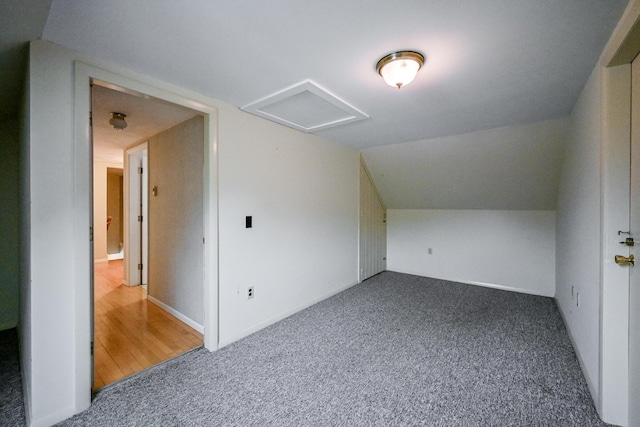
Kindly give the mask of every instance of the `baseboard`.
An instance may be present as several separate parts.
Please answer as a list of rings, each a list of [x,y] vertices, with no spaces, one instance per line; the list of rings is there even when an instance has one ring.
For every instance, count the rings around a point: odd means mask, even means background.
[[[226,338],[221,338],[218,344],[218,349],[219,349],[239,340],[271,325],[309,307],[340,293],[358,284],[357,281],[341,287],[322,296],[311,300],[284,312],[272,317],[267,320],[241,332],[240,334]]]
[[[27,425],[30,427],[49,427],[76,415],[75,407],[70,406],[51,414],[46,416],[38,419],[33,419],[27,416]]]
[[[121,251],[120,253],[112,254],[108,254],[107,257],[108,260],[115,260],[124,259],[124,255]]]
[[[600,412],[598,388],[595,387],[589,376],[582,356],[577,345],[571,329],[561,305],[555,297],[554,299],[560,313],[573,348],[578,360],[581,369],[589,390],[596,409],[601,419],[603,418]]]
[[[108,263],[109,259],[107,258],[104,258],[100,259],[94,259],[94,263]]]
[[[188,317],[171,307],[150,295],[147,295],[147,300],[157,306],[166,311],[170,314],[202,334],[204,334],[204,327]]]
[[[526,289],[517,288],[504,285],[476,281],[472,281],[461,279],[446,277],[439,277],[430,275],[428,276],[424,274],[409,271],[391,270],[386,271],[393,271],[398,273],[407,274],[447,281],[478,286],[502,290],[538,296],[548,297],[552,298],[556,295],[552,294],[547,294],[543,292]]]

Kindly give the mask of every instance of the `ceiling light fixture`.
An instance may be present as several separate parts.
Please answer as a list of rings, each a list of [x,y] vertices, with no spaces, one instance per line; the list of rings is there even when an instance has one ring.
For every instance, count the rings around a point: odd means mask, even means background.
[[[117,112],[113,112],[111,113],[112,117],[109,121],[109,123],[114,129],[119,130],[123,130],[127,127],[127,123],[125,120],[126,114],[121,113]]]
[[[376,68],[378,72],[389,86],[400,88],[412,82],[417,73],[424,63],[424,56],[418,52],[412,51],[399,51],[387,55],[378,61]]]

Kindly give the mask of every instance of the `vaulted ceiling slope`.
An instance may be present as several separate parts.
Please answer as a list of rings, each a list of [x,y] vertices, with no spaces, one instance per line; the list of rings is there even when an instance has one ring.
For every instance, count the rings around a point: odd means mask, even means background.
[[[490,210],[555,210],[569,118],[565,118],[530,124],[510,126],[458,135],[371,148],[361,151],[380,194],[389,209],[467,209]]]
[[[308,79],[368,115],[370,119],[317,132],[333,140],[358,149],[567,117],[625,6],[627,0],[444,0],[391,2],[379,0],[334,0],[312,1],[288,0],[245,1],[192,0],[186,3],[166,0],[54,0],[42,38],[75,50],[178,85],[239,107]],[[378,58],[398,49],[416,49],[426,56],[426,65],[412,84],[400,90],[386,86],[374,69]]]

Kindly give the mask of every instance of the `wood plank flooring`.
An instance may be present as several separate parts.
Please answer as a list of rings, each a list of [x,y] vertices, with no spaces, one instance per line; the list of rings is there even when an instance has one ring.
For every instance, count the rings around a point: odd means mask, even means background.
[[[94,382],[93,389],[95,390],[197,347],[203,344],[203,335],[147,300],[146,290],[139,286],[131,287],[122,285],[124,268],[122,260],[114,260],[107,263],[95,263],[94,306]]]

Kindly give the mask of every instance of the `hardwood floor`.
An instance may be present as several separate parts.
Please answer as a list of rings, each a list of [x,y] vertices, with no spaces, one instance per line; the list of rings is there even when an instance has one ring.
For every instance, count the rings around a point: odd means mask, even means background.
[[[146,290],[139,286],[131,287],[122,285],[124,271],[122,260],[114,260],[107,263],[95,263],[94,306],[94,390],[95,390],[197,347],[203,344],[204,336],[146,299]]]

